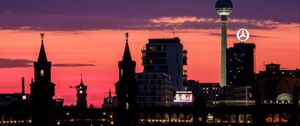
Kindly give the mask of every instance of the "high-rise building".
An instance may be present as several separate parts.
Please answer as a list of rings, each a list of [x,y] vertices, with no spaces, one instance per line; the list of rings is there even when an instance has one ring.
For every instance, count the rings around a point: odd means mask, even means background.
[[[77,103],[76,105],[77,107],[82,109],[87,108],[87,101],[86,99],[87,95],[87,91],[86,93],[87,89],[87,86],[85,85],[84,84],[81,78],[81,81],[79,85],[77,87],[76,85],[77,95]]]
[[[54,110],[54,101],[52,98],[55,94],[55,84],[51,82],[51,62],[48,61],[46,55],[43,40],[44,35],[42,32],[41,36],[42,38],[42,42],[39,54],[38,61],[34,63],[34,82],[30,84],[31,88],[31,92],[30,96],[32,101],[33,106],[33,110],[32,121],[33,126],[51,126],[55,125]]]
[[[249,86],[253,84],[255,73],[254,69],[255,63],[254,64],[255,56],[255,44],[253,43],[244,43],[240,42],[242,43],[235,43],[233,47],[227,49],[227,82],[228,86]]]
[[[136,62],[132,60],[129,48],[128,41],[128,33],[126,33],[126,44],[123,56],[123,59],[118,63],[119,69],[119,81],[115,84],[116,88],[116,94],[118,98],[118,103],[116,119],[117,120],[116,125],[119,126],[129,126],[136,125],[137,122],[134,121],[138,120],[136,114],[137,94],[138,88],[135,77],[135,72]]]
[[[186,65],[187,58],[186,55],[186,51],[183,50],[183,47],[178,37],[174,37],[176,38],[162,39],[149,39],[149,41],[146,45],[145,49],[142,50],[142,58],[144,69],[144,73],[149,73],[153,72],[160,73],[165,73],[171,76],[171,80],[172,84],[175,88],[177,90],[183,89],[183,78],[184,80],[183,71],[183,66]]]
[[[162,73],[147,73],[143,72],[145,73],[138,73],[136,76],[139,87],[139,91],[137,99],[138,106],[143,107],[152,107],[156,106],[163,107],[168,107],[172,105],[173,103],[175,89],[171,84],[170,76],[168,74]]]
[[[216,10],[219,16],[220,14],[221,18],[222,27],[221,32],[221,79],[220,86],[222,87],[226,86],[226,67],[226,57],[227,39],[227,16],[231,14],[233,6],[231,0],[218,0],[215,5]]]

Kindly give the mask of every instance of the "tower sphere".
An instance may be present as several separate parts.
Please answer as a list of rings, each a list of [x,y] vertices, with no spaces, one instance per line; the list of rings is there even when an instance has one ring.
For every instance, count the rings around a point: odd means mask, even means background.
[[[232,0],[217,0],[216,4],[215,5],[216,10],[219,15],[222,16],[226,16],[230,15],[232,11],[233,5],[231,1]]]

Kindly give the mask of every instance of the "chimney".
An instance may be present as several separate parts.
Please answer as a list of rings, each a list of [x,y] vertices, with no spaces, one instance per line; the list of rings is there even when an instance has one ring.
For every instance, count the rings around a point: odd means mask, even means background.
[[[25,79],[26,78],[22,77],[22,95],[26,94],[25,93]]]

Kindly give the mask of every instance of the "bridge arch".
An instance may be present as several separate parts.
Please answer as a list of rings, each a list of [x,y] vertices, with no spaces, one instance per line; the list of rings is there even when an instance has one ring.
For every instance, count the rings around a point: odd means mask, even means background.
[[[163,115],[162,122],[165,123],[169,123],[170,119],[170,117],[168,113],[164,113]]]
[[[237,123],[237,118],[236,114],[231,114],[230,118],[230,122],[233,123]]]
[[[278,95],[276,99],[278,101],[292,101],[293,97],[291,94],[287,93],[282,93]]]
[[[171,116],[171,122],[177,122],[177,116],[174,112]]]
[[[178,122],[185,122],[185,117],[183,113],[180,113],[178,117]]]
[[[192,113],[188,113],[186,116],[186,122],[190,123],[193,122],[193,114]]]
[[[238,123],[245,123],[245,115],[243,114],[239,114],[238,119]]]

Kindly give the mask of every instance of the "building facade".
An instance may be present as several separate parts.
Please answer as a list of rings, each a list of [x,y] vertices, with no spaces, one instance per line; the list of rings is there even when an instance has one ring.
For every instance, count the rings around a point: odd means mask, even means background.
[[[142,51],[142,60],[144,68],[144,73],[155,72],[161,73],[165,73],[171,76],[171,80],[172,84],[176,89],[176,90],[180,90],[183,89],[184,76],[183,75],[183,66],[187,64],[187,58],[186,56],[187,52],[183,50],[183,47],[178,37],[174,37],[176,38],[162,39],[149,39],[149,41],[146,45],[146,46]]]
[[[252,86],[240,86],[238,87],[231,87],[225,88],[225,97],[223,97],[227,100],[253,100],[253,95]]]
[[[244,43],[240,42],[242,43],[235,43],[233,47],[227,49],[227,85],[230,86],[249,86],[253,84],[255,73],[254,69],[255,63],[255,54],[254,56],[255,48],[255,44],[253,43]]]
[[[171,78],[168,74],[162,73],[148,73],[144,72],[146,73],[140,73],[136,75],[137,81],[139,85],[139,91],[138,95],[139,94],[137,98],[138,106],[142,107],[146,107],[161,106],[168,107],[172,105],[173,103],[175,89],[171,84]]]
[[[286,123],[289,125],[298,125],[300,121],[299,111],[300,105],[299,97],[300,97],[300,69],[290,70],[284,70],[280,68],[280,64],[275,64],[271,63],[266,65],[266,71],[260,71],[257,75],[257,79],[255,84],[253,88],[255,89],[254,93],[256,106],[260,106],[257,108],[266,108],[263,110],[257,110],[258,119],[262,119],[265,118],[265,123],[271,123],[275,124]],[[272,107],[274,109],[268,109]]]
[[[267,64],[266,66],[266,70],[264,71],[259,71],[261,72],[257,75],[257,79],[256,84],[259,88],[260,93],[261,92],[260,96],[263,101],[261,102],[272,103],[280,103],[284,104],[288,103],[292,103],[293,97],[293,92],[295,88],[300,86],[300,71],[299,69],[291,70],[284,70],[280,69],[280,65],[279,64],[275,64],[271,63],[273,64]]]
[[[219,83],[199,83],[199,81],[192,80],[188,80],[187,86],[187,90],[192,91],[192,92],[195,97],[200,97],[204,100],[217,100],[221,99],[220,91],[221,89]]]

